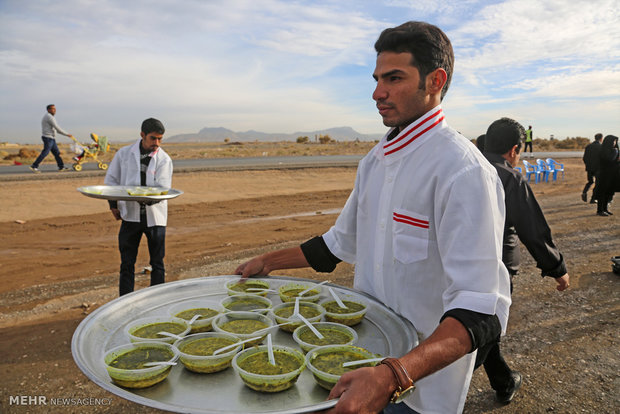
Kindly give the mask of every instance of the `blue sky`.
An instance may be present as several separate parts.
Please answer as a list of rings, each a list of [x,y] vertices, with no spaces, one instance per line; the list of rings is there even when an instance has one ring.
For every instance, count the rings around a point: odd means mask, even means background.
[[[457,61],[452,83],[443,104],[449,124],[472,139],[479,135],[497,118],[508,115],[526,126],[531,124],[537,137],[593,136],[597,132],[620,135],[620,12],[618,0],[553,0],[461,1],[347,0],[319,1],[261,0],[0,0],[0,141],[40,143],[40,120],[48,103],[56,103],[58,124],[84,142],[92,131],[122,142],[137,137],[141,120],[154,115],[167,126],[167,135],[196,132],[203,127],[224,127],[237,131],[292,132],[349,126],[362,133],[382,133],[386,130],[371,98],[375,83],[371,76],[376,58],[373,45],[381,30],[409,20],[423,20],[438,25],[450,36]]]

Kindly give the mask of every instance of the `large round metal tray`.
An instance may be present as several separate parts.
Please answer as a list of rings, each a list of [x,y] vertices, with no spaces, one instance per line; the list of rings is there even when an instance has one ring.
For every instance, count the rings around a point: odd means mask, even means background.
[[[138,390],[130,390],[116,386],[108,376],[103,359],[104,353],[111,348],[129,342],[122,330],[131,321],[142,317],[156,315],[168,315],[168,309],[175,304],[200,298],[218,301],[226,296],[225,283],[240,276],[212,276],[162,284],[137,291],[114,300],[99,308],[84,319],[77,328],[72,338],[72,354],[76,363],[86,376],[103,388],[125,399],[151,407],[176,412],[223,414],[274,413],[283,414],[309,412],[325,409],[334,405],[336,401],[326,401],[328,392],[316,384],[309,369],[302,372],[295,386],[283,392],[270,394],[257,392],[246,387],[232,368],[213,374],[196,374],[188,371],[180,364],[174,367],[166,380],[149,388]],[[363,295],[370,304],[365,319],[354,327],[360,337],[357,345],[384,356],[401,356],[418,344],[417,334],[411,323],[397,315],[374,298],[354,290],[331,284],[326,284],[338,293]],[[297,347],[290,334],[276,328],[271,332],[275,343]],[[263,279],[275,290],[283,284],[307,279],[274,276]],[[268,296],[276,304],[281,302],[276,292]]]
[[[184,193],[183,191],[175,189],[167,189],[168,193],[164,195],[155,195],[145,196],[129,195],[127,191],[129,189],[135,188],[138,186],[121,186],[99,185],[94,185],[90,186],[85,186],[77,188],[77,191],[86,196],[99,199],[122,201],[134,201],[141,202],[166,200],[175,198]]]

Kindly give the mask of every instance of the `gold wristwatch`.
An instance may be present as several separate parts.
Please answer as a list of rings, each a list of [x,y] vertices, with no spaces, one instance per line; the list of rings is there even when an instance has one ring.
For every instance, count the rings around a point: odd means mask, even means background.
[[[397,380],[397,388],[392,395],[389,402],[396,404],[402,401],[415,390],[415,386],[411,378],[405,368],[399,360],[395,358],[386,358],[381,361],[381,364],[387,365],[393,372]]]

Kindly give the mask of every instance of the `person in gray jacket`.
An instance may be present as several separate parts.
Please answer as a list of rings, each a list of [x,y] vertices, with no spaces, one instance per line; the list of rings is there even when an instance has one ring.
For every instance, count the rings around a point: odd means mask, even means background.
[[[60,154],[55,138],[57,132],[62,135],[73,137],[70,133],[64,131],[58,124],[54,116],[56,112],[56,108],[54,104],[51,104],[46,106],[47,112],[42,119],[42,139],[44,146],[40,154],[30,167],[33,172],[37,173],[41,172],[38,167],[43,160],[50,152],[54,155],[59,171],[65,171],[69,170],[65,166]]]

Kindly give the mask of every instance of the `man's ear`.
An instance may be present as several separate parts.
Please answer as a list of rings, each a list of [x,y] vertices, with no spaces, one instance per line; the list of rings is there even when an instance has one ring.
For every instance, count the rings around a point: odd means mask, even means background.
[[[146,136],[145,133],[141,131],[140,134],[140,135],[143,140]]]
[[[432,94],[440,94],[447,80],[447,74],[443,68],[438,68],[426,76],[426,87],[428,92]]]

